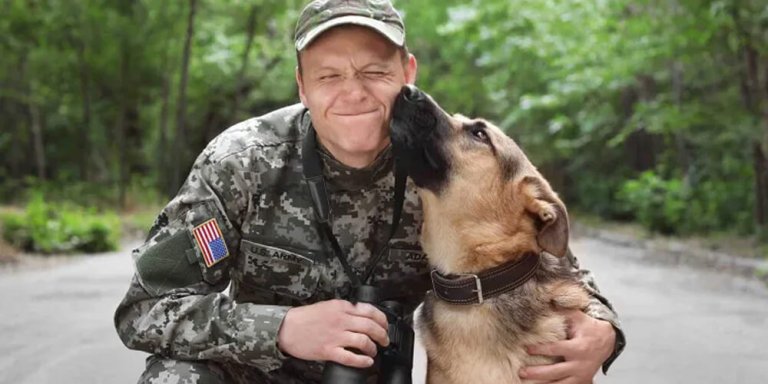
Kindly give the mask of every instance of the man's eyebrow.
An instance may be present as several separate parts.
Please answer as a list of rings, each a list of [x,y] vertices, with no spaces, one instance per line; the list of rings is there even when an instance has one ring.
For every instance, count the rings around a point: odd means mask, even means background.
[[[387,62],[373,62],[363,65],[361,69],[366,69],[375,68],[382,69],[386,69],[390,68],[390,64]]]
[[[335,72],[340,70],[338,68],[326,65],[316,68],[312,68],[310,71],[311,73],[326,72]]]

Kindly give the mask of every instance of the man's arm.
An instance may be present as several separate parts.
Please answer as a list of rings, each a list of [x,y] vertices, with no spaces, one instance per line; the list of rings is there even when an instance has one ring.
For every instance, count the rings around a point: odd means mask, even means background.
[[[593,318],[609,322],[612,326],[616,334],[614,348],[610,356],[604,362],[602,366],[603,373],[606,373],[611,365],[621,353],[625,347],[626,341],[618,316],[608,299],[601,294],[596,282],[593,274],[588,270],[581,268],[578,260],[569,248],[567,258],[570,262],[573,270],[577,275],[585,288],[591,295],[590,303],[584,312]]]
[[[606,298],[600,294],[592,274],[587,270],[581,269],[577,260],[569,250],[567,256],[563,260],[578,276],[583,285],[591,295],[590,303],[584,312],[578,311],[565,312],[568,322],[568,339],[545,344],[528,346],[528,353],[534,355],[556,356],[563,357],[564,361],[548,365],[524,367],[519,373],[522,378],[544,382],[570,383],[574,384],[591,383],[601,364],[604,374],[623,349],[626,343],[617,315]]]
[[[127,347],[178,359],[205,359],[235,362],[254,366],[266,371],[279,367],[285,357],[277,347],[277,334],[288,307],[268,305],[237,304],[221,292],[229,285],[229,269],[239,251],[239,218],[247,204],[246,188],[236,172],[211,158],[209,149],[216,146],[212,144],[197,160],[188,178],[176,197],[166,206],[153,227],[145,243],[133,252],[136,270],[128,292],[116,311],[114,320],[118,334]],[[205,256],[204,244],[213,239],[212,247]],[[201,225],[212,220],[216,227]],[[221,237],[215,228],[219,228]]]

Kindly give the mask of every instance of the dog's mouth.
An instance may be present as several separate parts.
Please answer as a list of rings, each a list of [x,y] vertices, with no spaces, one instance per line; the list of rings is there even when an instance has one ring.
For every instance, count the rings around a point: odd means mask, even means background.
[[[425,93],[412,85],[405,85],[396,99],[392,113],[392,120],[390,131],[394,154],[407,170],[409,175],[417,186],[438,193],[447,180],[450,163],[449,152],[444,148],[450,133],[450,123],[448,115]]]

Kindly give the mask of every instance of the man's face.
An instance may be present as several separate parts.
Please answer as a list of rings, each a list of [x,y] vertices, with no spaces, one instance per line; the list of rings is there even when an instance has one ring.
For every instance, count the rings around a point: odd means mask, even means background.
[[[369,28],[354,26],[343,26],[331,29],[320,36],[300,54],[302,73],[297,72],[297,79],[301,101],[310,110],[313,123],[320,141],[338,160],[347,165],[358,168],[368,165],[389,143],[388,125],[394,100],[404,84],[415,82],[416,60],[411,55],[405,63],[398,49],[384,37]]]

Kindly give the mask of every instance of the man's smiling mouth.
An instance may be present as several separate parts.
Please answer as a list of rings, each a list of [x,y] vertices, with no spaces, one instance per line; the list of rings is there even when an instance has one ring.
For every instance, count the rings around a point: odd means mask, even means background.
[[[332,113],[335,115],[344,117],[348,117],[361,116],[378,112],[378,110],[370,110],[372,111],[367,111],[351,113]]]

